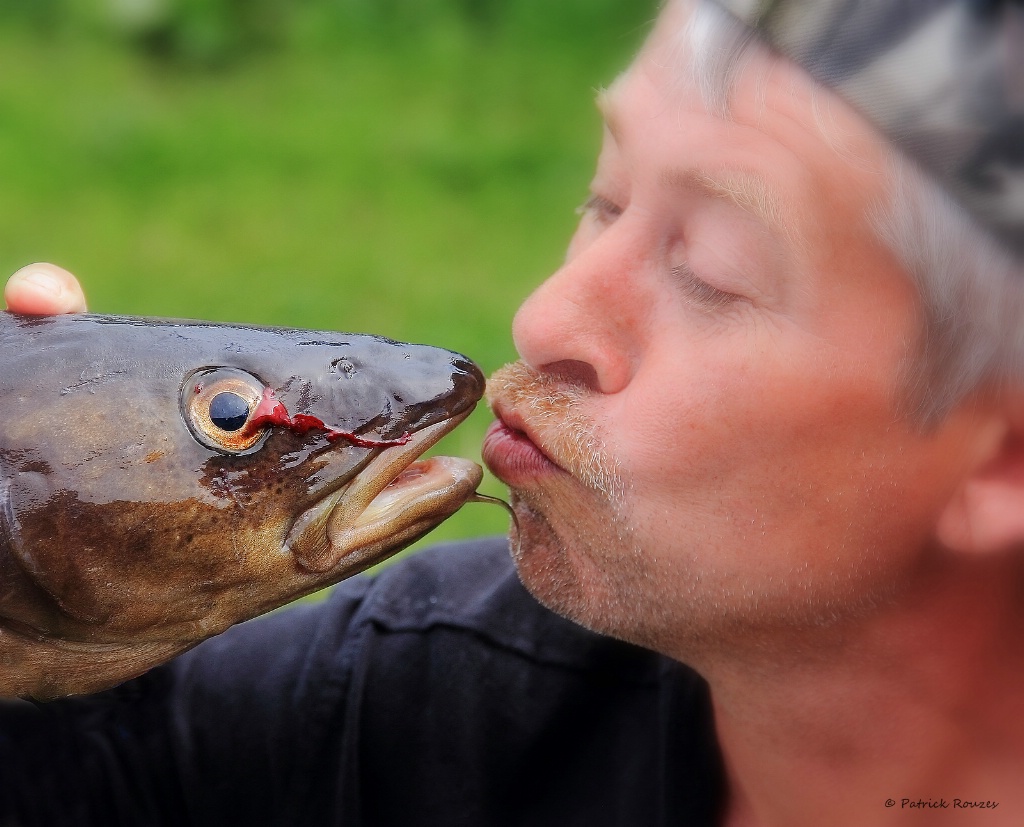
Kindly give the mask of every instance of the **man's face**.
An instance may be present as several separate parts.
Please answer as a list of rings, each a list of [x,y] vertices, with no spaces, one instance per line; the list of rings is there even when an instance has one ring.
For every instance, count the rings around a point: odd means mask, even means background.
[[[853,112],[782,59],[758,55],[740,73],[728,119],[708,112],[695,91],[679,81],[670,38],[686,11],[671,5],[644,51],[601,100],[607,127],[592,191],[563,267],[526,300],[513,326],[523,364],[502,370],[491,382],[492,403],[500,420],[485,442],[485,460],[511,488],[522,540],[517,564],[524,582],[543,602],[586,625],[688,659],[759,637],[758,631],[806,629],[869,610],[908,584],[926,560],[937,515],[955,487],[963,460],[959,442],[970,418],[956,415],[928,434],[896,412],[900,372],[915,347],[918,327],[913,290],[892,258],[874,238],[868,216],[884,195],[883,144]]]

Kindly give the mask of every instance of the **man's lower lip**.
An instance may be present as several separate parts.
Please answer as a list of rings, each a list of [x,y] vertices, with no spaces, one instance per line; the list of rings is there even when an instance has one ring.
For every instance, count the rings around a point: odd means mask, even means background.
[[[482,458],[491,471],[501,480],[511,486],[528,482],[537,478],[555,473],[559,470],[525,434],[509,427],[499,419],[490,426],[484,438],[482,450]]]

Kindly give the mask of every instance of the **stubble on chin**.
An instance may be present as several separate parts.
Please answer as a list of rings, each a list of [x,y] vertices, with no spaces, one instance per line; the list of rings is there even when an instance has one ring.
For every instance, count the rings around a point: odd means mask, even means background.
[[[617,463],[611,456],[599,430],[586,411],[593,392],[585,386],[516,362],[499,369],[488,381],[488,400],[497,410],[512,411],[567,475],[555,475],[544,483],[511,490],[511,502],[517,516],[518,530],[512,553],[522,582],[542,603],[558,613],[592,628],[599,625],[594,614],[607,591],[598,584],[615,565],[627,532],[624,518],[625,490]]]
[[[511,496],[519,525],[519,546],[512,551],[519,577],[536,599],[552,611],[590,630],[675,657],[679,650],[679,623],[674,602],[665,599],[666,584],[654,558],[638,545],[632,526],[620,510],[607,501],[590,500],[571,509],[559,501],[558,494],[527,492]]]
[[[664,550],[644,548],[638,540],[630,509],[629,489],[598,428],[587,413],[592,392],[585,387],[536,371],[520,362],[501,368],[488,382],[490,404],[513,411],[533,433],[544,440],[544,447],[569,474],[555,475],[541,483],[511,490],[511,502],[519,525],[512,552],[520,580],[539,601],[553,611],[589,629],[674,656],[679,650],[679,637],[701,638],[700,630],[686,630],[686,618],[677,617],[679,599],[691,606],[693,594],[678,595],[680,584],[665,581],[672,566],[660,557]]]

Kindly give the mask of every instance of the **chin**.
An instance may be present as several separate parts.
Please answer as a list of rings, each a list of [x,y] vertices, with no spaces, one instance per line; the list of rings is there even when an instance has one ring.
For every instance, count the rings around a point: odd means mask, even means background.
[[[666,610],[667,605],[652,587],[654,573],[646,555],[635,544],[629,524],[616,509],[597,495],[569,508],[554,495],[514,492],[511,499],[518,523],[518,543],[513,549],[513,557],[521,582],[539,602],[556,613],[592,631],[669,654],[673,625]]]
[[[551,610],[576,622],[581,622],[588,603],[579,564],[563,539],[552,525],[543,511],[526,498],[513,493],[511,501],[517,520],[517,540],[511,553],[519,576],[524,585],[538,601]]]

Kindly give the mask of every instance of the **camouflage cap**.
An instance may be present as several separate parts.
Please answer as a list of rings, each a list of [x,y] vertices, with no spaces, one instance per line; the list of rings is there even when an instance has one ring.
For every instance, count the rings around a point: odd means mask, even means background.
[[[1024,2],[1020,0],[717,0],[781,52],[805,67],[814,78],[840,92],[910,156],[933,174],[959,202],[1019,256],[1024,258]]]

